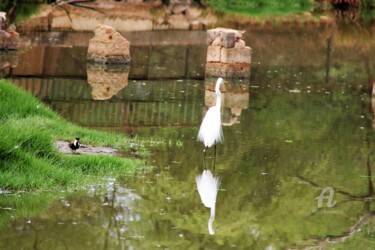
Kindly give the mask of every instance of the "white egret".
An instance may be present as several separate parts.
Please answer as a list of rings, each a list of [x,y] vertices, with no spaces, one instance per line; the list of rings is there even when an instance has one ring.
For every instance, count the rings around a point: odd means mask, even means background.
[[[221,97],[220,86],[223,81],[223,78],[218,78],[215,86],[216,100],[216,105],[209,108],[203,120],[198,133],[198,140],[203,142],[205,147],[204,151],[206,156],[207,149],[213,145],[215,149],[215,156],[216,154],[216,143],[224,140],[221,122]]]
[[[207,207],[210,208],[210,216],[208,222],[208,229],[210,234],[214,236],[215,232],[213,228],[213,223],[215,218],[215,214],[216,200],[217,194],[220,184],[220,177],[215,176],[208,170],[204,170],[202,174],[203,175],[200,175],[196,176],[196,183],[199,194],[201,198],[202,203]]]

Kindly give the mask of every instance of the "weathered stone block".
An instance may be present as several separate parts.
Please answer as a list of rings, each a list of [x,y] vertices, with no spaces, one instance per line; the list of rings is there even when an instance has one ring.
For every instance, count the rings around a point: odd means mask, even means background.
[[[234,45],[234,48],[242,48],[246,47],[245,41],[243,40],[237,40]]]
[[[189,22],[184,15],[180,14],[175,14],[177,15],[171,15],[168,21],[174,29],[188,30],[190,28],[190,24]]]
[[[7,32],[9,31],[4,31],[0,30],[0,49],[11,50],[19,49],[18,48],[20,42],[19,33],[18,33],[14,31]]]
[[[17,27],[17,31],[31,31],[29,30],[36,31],[48,31],[49,29],[49,21],[48,17],[41,16],[43,17],[35,17],[26,21],[24,21],[19,25]]]
[[[227,63],[250,63],[251,61],[251,48],[249,47],[245,47],[243,48],[223,48],[221,49],[220,62]]]
[[[103,24],[107,25],[112,27],[118,31],[123,32],[123,31],[127,32],[136,31],[141,31],[152,30],[153,28],[153,23],[152,19],[142,18],[130,17],[126,18],[122,18],[116,17],[118,18],[111,18],[107,17],[103,19]]]
[[[245,46],[245,42],[241,39],[244,32],[236,30],[223,28],[215,28],[207,31],[207,42],[209,45],[207,53],[206,76],[210,76],[232,78],[248,78],[250,75],[251,53],[251,48]],[[221,55],[217,55],[219,51]]]
[[[54,30],[68,30],[72,29],[72,22],[68,15],[54,15],[56,16],[52,16],[51,25],[51,29]]]
[[[236,39],[236,35],[234,31],[230,30],[224,30],[220,33],[220,37],[222,42],[222,46],[226,48],[230,48],[234,47]]]
[[[186,14],[185,14],[188,20],[192,20],[197,19],[201,16],[202,16],[202,9],[197,7],[195,7],[189,6],[191,7],[187,9]]]
[[[235,41],[241,40],[244,32],[232,29],[222,28],[217,28],[213,29],[207,30],[207,41],[208,45],[211,45],[214,41],[218,41],[218,37],[220,38],[221,44],[219,45],[226,47],[233,47]]]
[[[93,62],[105,63],[114,64],[123,64],[129,63],[130,59],[130,50],[129,52],[130,43],[123,37],[113,28],[109,26],[105,25],[98,25],[95,29],[95,36],[90,40],[88,50],[88,61]]]
[[[189,8],[189,6],[185,4],[180,3],[177,3],[170,5],[169,12],[173,14],[183,14],[187,12]]]
[[[197,20],[192,20],[194,21],[190,21],[190,30],[204,30],[205,28],[205,24]]]
[[[208,45],[212,45],[213,41],[218,37],[220,37],[220,30],[218,29],[209,29],[211,30],[207,30],[207,43]]]
[[[225,63],[207,62],[206,67],[206,76],[210,77],[214,77],[235,78],[249,78],[250,76],[250,63],[241,63],[231,64]]]
[[[17,66],[14,70],[14,74],[19,75],[35,75],[33,76],[43,75],[45,59],[45,50],[46,46],[36,46],[28,49],[18,54],[18,57],[19,61]],[[34,63],[29,63],[32,62]]]
[[[67,47],[63,45],[56,45],[54,46],[49,46],[45,47],[45,56],[43,62],[43,75],[59,77],[60,76],[86,76],[86,68],[81,65],[79,60],[75,59],[79,57],[86,56],[87,49],[84,47]]]
[[[222,47],[222,41],[220,36],[216,37],[212,42],[211,45],[214,46],[218,46]]]
[[[222,47],[220,46],[208,46],[207,51],[207,62],[220,62],[221,50]]]
[[[77,31],[82,31],[95,30],[98,25],[103,22],[103,18],[94,16],[93,17],[89,16],[83,16],[75,13],[71,13],[73,14],[70,14],[72,22],[71,25],[72,30]]]

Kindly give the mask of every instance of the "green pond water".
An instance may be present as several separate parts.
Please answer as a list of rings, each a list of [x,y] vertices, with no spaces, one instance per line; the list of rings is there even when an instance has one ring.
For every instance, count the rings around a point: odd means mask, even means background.
[[[85,47],[57,47],[53,44],[41,44],[25,52],[10,77],[14,83],[35,95],[67,119],[84,126],[149,138],[162,138],[169,142],[160,147],[152,147],[147,163],[155,168],[141,172],[125,182],[104,178],[102,186],[62,194],[40,193],[0,194],[0,249],[294,249],[374,249],[375,243],[374,144],[372,82],[375,78],[375,56],[374,35],[345,29],[333,32],[322,27],[316,28],[258,28],[247,30],[245,40],[253,49],[250,80],[225,80],[223,88],[223,120],[224,142],[218,145],[215,159],[211,148],[203,158],[203,145],[196,141],[199,125],[206,110],[213,102],[213,85],[216,79],[203,79],[204,71],[205,49],[203,44],[164,46],[140,46],[132,52],[134,61],[130,68],[104,69],[91,68],[85,64]],[[211,210],[203,205],[195,179],[207,169],[220,179],[220,186],[217,192],[212,236],[208,227]],[[45,62],[37,69],[31,58],[43,52]],[[109,83],[116,83],[118,87],[103,87],[98,75],[103,75]]]

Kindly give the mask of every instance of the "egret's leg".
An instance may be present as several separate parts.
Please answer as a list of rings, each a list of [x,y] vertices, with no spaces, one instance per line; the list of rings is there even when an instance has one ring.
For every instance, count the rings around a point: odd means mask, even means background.
[[[204,157],[206,157],[206,153],[208,149],[208,146],[206,146],[204,150]]]
[[[216,158],[216,142],[214,145],[214,158]]]
[[[214,157],[213,166],[213,172],[215,172],[216,158],[217,157]]]

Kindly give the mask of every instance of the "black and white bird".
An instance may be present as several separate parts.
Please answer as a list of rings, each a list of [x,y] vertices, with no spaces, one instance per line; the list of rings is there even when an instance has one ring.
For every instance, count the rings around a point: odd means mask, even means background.
[[[79,142],[80,138],[75,138],[75,139],[71,144],[70,142],[69,146],[73,151],[74,154],[79,147],[80,147],[80,143]]]

